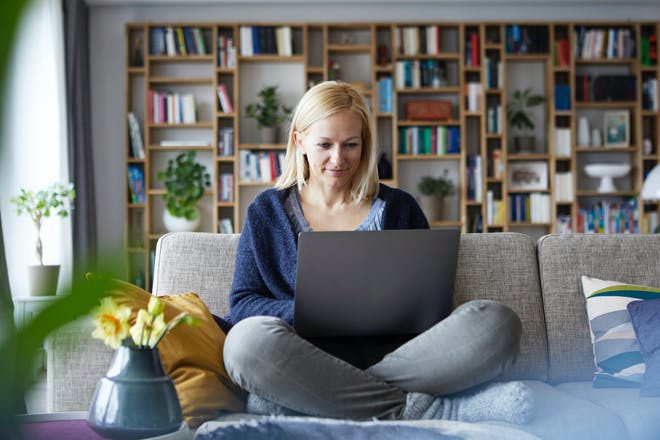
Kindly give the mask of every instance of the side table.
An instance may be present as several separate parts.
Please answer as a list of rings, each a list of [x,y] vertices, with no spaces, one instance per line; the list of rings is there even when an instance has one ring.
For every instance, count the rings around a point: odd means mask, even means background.
[[[32,414],[16,416],[25,438],[33,440],[105,440],[89,427],[86,421],[87,411],[77,411],[75,412],[45,413],[41,414]],[[194,431],[190,430],[184,422],[180,430],[167,434],[147,439],[149,440],[192,440],[194,436]]]
[[[60,298],[59,296],[52,295],[54,296],[16,296],[12,298],[14,305],[14,317],[16,328],[19,330],[23,329],[33,318],[36,314]],[[36,355],[35,369],[34,374],[35,375],[45,367],[45,352],[42,348]]]

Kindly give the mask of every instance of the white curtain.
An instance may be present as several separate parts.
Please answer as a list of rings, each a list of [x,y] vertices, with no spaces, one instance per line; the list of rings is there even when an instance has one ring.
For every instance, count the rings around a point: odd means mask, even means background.
[[[66,113],[64,85],[64,60],[61,1],[56,0],[33,0],[28,6],[17,33],[7,78],[6,101],[0,105],[5,105],[3,131],[0,135],[2,154],[0,165],[0,204],[10,285],[13,296],[28,296],[27,265],[38,264],[35,254],[36,231],[30,219],[25,215],[18,217],[14,206],[8,201],[23,188],[36,190],[45,188],[55,181],[69,182],[66,147]],[[45,264],[61,264],[60,286],[70,278],[71,266],[71,221],[67,218],[51,217],[42,223],[42,238]]]

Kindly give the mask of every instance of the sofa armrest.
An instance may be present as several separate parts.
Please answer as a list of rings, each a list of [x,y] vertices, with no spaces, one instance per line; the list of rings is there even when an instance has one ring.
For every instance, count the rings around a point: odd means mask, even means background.
[[[52,333],[47,340],[47,412],[84,411],[88,410],[97,382],[108,370],[114,352],[101,341],[90,337],[94,327],[91,318],[86,317],[65,326]]]

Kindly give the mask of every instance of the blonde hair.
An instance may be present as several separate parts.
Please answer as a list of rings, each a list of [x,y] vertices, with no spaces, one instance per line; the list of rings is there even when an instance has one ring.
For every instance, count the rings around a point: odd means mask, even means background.
[[[374,198],[378,195],[379,181],[377,167],[377,148],[374,141],[371,113],[364,99],[354,87],[347,83],[332,81],[327,81],[316,85],[307,91],[298,103],[292,118],[287,137],[287,150],[281,173],[274,186],[279,189],[285,189],[297,184],[299,190],[306,184],[309,177],[309,165],[305,156],[297,146],[294,140],[294,132],[302,133],[315,123],[337,113],[350,110],[360,117],[362,124],[362,130],[361,134],[362,146],[360,164],[352,182],[351,194],[354,199]]]

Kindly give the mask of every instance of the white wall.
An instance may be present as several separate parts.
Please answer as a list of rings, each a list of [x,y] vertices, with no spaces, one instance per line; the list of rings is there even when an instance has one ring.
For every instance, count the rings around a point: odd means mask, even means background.
[[[512,1],[500,2],[490,1],[446,2],[442,5],[426,1],[404,2],[399,3],[370,1],[340,3],[263,1],[259,2],[223,2],[217,5],[197,4],[182,6],[164,4],[160,6],[116,4],[107,0],[91,0],[93,4],[103,3],[92,7],[90,29],[93,142],[97,195],[98,216],[101,245],[113,245],[123,240],[125,182],[124,184],[124,23],[149,21],[252,22],[364,22],[493,21],[591,21],[660,20],[660,6],[657,1],[617,2],[578,1],[574,2],[534,2]]]

